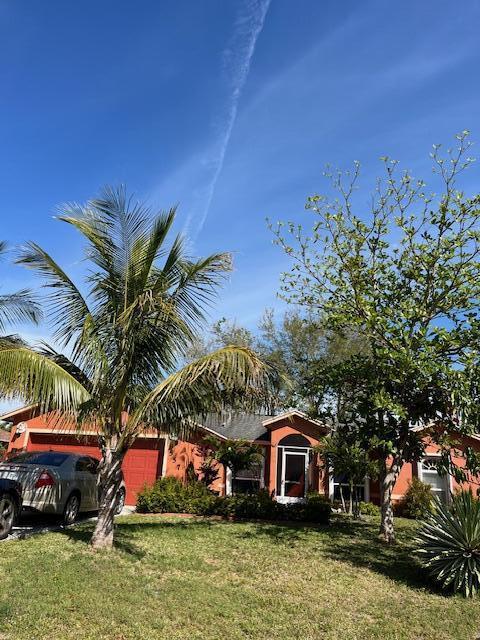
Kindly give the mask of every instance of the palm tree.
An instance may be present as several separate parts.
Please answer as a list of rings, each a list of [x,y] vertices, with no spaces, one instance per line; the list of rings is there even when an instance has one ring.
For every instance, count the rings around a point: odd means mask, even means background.
[[[7,326],[17,324],[23,322],[38,322],[39,318],[39,309],[31,294],[28,290],[24,289],[11,294],[0,294],[0,333],[2,341],[14,338],[11,336],[4,336]],[[0,258],[6,254],[7,247],[5,242],[0,241]]]
[[[89,268],[83,293],[48,253],[32,242],[24,250],[18,261],[42,275],[47,291],[47,310],[51,319],[54,339],[63,354],[44,344],[37,350],[16,345],[0,350],[0,391],[9,394],[21,393],[27,401],[40,403],[42,411],[51,413],[52,419],[94,425],[98,430],[102,458],[99,467],[99,515],[92,539],[93,547],[111,547],[113,543],[113,520],[116,498],[121,480],[121,467],[125,454],[142,431],[153,428],[163,431],[188,432],[199,418],[210,411],[219,412],[226,408],[261,404],[274,378],[272,370],[247,348],[228,346],[177,369],[178,365],[201,326],[206,308],[231,266],[230,254],[221,253],[195,260],[186,257],[184,238],[178,234],[168,248],[165,241],[175,219],[176,208],[153,215],[145,205],[132,202],[123,189],[106,188],[99,197],[82,206],[75,204],[63,205],[58,219],[76,228],[86,239],[86,259]]]

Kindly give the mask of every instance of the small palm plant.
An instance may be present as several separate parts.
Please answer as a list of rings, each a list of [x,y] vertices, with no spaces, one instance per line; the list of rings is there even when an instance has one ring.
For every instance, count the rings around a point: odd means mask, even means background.
[[[429,571],[430,575],[436,579],[444,588],[453,588],[454,592],[461,591],[467,597],[474,597],[480,588],[480,501],[474,497],[471,491],[462,491],[456,495],[450,508],[445,504],[438,502],[434,513],[427,517],[417,535],[416,541],[419,546],[417,550],[423,564]]]

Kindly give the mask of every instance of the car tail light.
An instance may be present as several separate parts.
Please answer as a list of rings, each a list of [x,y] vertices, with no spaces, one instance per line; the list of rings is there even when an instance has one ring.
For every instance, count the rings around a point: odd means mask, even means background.
[[[44,487],[53,486],[55,485],[55,481],[53,477],[50,475],[48,471],[44,470],[40,475],[35,485],[35,488],[40,488]]]

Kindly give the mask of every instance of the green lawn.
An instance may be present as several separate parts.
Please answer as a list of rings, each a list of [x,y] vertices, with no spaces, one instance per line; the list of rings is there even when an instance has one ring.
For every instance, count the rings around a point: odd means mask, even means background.
[[[249,523],[234,523],[191,519],[131,516],[119,520],[117,549],[111,554],[90,552],[87,542],[91,524],[84,524],[68,532],[50,533],[22,541],[10,541],[0,545],[0,639],[97,640],[257,639],[302,640],[312,639],[349,640],[358,639],[473,640],[480,635],[480,602],[442,595],[428,586],[421,571],[411,561],[408,551],[414,529],[409,521],[398,521],[400,544],[388,549],[376,540],[376,523],[337,521],[326,529]]]

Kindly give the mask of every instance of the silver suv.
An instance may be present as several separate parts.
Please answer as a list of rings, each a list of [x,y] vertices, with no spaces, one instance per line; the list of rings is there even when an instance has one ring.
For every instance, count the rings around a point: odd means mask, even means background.
[[[0,478],[17,481],[22,487],[23,508],[50,514],[61,515],[65,524],[72,524],[77,518],[79,513],[98,510],[98,488],[97,481],[99,461],[93,457],[66,452],[54,451],[42,451],[38,452],[24,452],[0,463]],[[125,503],[125,486],[123,481],[117,497],[116,513],[120,513]]]

